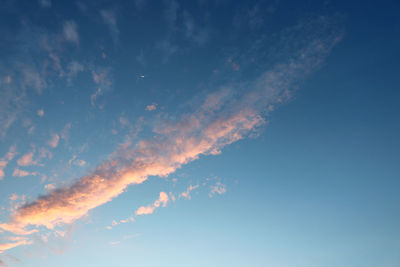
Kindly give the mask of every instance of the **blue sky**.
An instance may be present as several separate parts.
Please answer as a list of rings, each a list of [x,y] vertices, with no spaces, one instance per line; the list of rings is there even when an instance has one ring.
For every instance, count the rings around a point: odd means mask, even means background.
[[[399,153],[400,115],[398,83],[400,34],[399,5],[394,1],[351,3],[347,1],[180,1],[56,1],[52,0],[26,1],[7,0],[0,4],[0,250],[0,266],[272,266],[377,266],[394,267],[400,265]]]

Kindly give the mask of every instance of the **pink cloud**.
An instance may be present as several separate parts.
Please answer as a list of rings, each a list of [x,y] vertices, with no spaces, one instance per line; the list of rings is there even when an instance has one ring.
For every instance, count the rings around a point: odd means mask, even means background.
[[[60,137],[58,134],[52,134],[52,136],[50,140],[48,141],[48,145],[53,148],[56,148],[58,145]]]
[[[26,166],[33,165],[36,163],[33,160],[33,156],[34,152],[29,152],[25,154],[20,158],[18,159],[17,164],[20,166]]]
[[[157,105],[158,104],[154,103],[153,104],[146,106],[146,110],[149,111],[153,111],[157,109]]]
[[[5,166],[6,168],[7,162],[3,161],[0,161],[0,179],[1,181],[4,177],[5,175],[4,170]]]
[[[0,229],[21,234],[31,234],[38,229],[27,230],[27,226],[44,226],[51,230],[58,225],[71,223],[85,215],[90,210],[111,200],[123,192],[129,184],[142,184],[149,176],[158,176],[165,177],[183,165],[198,158],[202,154],[214,154],[224,146],[240,139],[250,130],[264,121],[251,109],[244,109],[227,117],[207,118],[203,117],[203,121],[212,121],[205,124],[188,122],[185,118],[173,128],[177,130],[168,134],[165,139],[160,142],[156,140],[147,140],[139,142],[132,148],[126,146],[115,152],[115,158],[99,166],[96,171],[81,178],[73,185],[55,190],[31,203],[21,206],[13,215],[10,223],[0,224]],[[139,213],[144,214],[154,212],[153,206],[142,208]],[[162,193],[159,200],[164,206],[165,197]],[[201,114],[197,114],[200,119]]]
[[[0,159],[0,180],[2,180],[3,179],[5,175],[4,170],[8,164],[8,162],[12,160],[15,156],[17,154],[15,146],[11,146],[9,149],[9,151],[1,158]]]
[[[174,120],[162,122],[154,130],[155,138],[143,140],[134,145],[129,144],[123,144],[111,155],[109,160],[105,161],[92,172],[82,177],[70,186],[64,186],[20,207],[12,213],[8,222],[0,224],[0,229],[22,235],[27,235],[38,232],[42,225],[49,229],[72,223],[83,216],[87,215],[90,210],[110,201],[125,191],[128,186],[141,184],[151,176],[165,177],[174,172],[179,168],[203,155],[214,155],[220,153],[225,146],[249,136],[255,128],[265,123],[263,117],[268,111],[267,107],[272,104],[281,103],[290,97],[290,89],[299,79],[317,67],[334,43],[327,42],[326,47],[321,47],[321,42],[316,46],[313,41],[298,58],[292,58],[288,64],[280,64],[275,68],[262,74],[253,83],[242,85],[247,89],[222,99],[220,104],[211,104],[207,110],[201,108],[205,104],[198,103],[200,108],[189,114],[182,115],[178,121]],[[140,207],[136,212],[140,214],[148,214],[154,212],[155,208],[166,205],[169,199],[167,194],[162,192],[159,199],[150,206]],[[220,188],[215,190],[216,194],[225,190]]]
[[[225,193],[226,191],[226,185],[225,185],[220,182],[218,182],[214,185],[210,186],[211,190],[210,189],[209,197],[211,197],[216,194],[219,194],[220,195]]]
[[[199,185],[195,185],[195,186],[190,185],[185,192],[183,192],[178,196],[181,197],[182,197],[186,199],[191,199],[190,193],[193,189],[194,190],[199,187]]]
[[[164,192],[160,192],[159,199],[156,200],[152,205],[144,206],[138,208],[135,213],[137,215],[143,215],[152,214],[156,208],[159,208],[162,204],[162,207],[165,207],[167,204],[169,200],[169,199],[168,195]]]
[[[31,176],[36,176],[37,174],[37,172],[30,172],[16,168],[15,168],[12,175],[15,177],[24,177],[29,176],[33,175]]]

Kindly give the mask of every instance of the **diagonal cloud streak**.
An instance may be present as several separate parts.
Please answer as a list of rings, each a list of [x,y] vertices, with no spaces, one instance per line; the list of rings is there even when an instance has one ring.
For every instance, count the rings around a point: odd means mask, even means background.
[[[104,162],[93,172],[81,178],[70,186],[59,188],[17,209],[12,215],[9,222],[0,224],[0,229],[19,235],[28,235],[39,231],[41,226],[50,229],[72,223],[86,214],[91,210],[110,201],[122,193],[130,185],[143,183],[151,176],[165,177],[184,165],[198,158],[202,155],[214,155],[220,153],[222,148],[247,136],[260,126],[265,124],[265,116],[274,109],[274,105],[287,101],[290,97],[292,88],[308,74],[318,68],[323,60],[329,53],[332,48],[340,39],[340,34],[323,32],[323,34],[315,34],[307,43],[290,55],[289,59],[262,73],[254,81],[233,86],[229,90],[225,87],[214,93],[208,95],[200,106],[192,113],[183,115],[178,121],[165,121],[159,124],[153,131],[157,134],[155,138],[141,141],[134,145],[129,143],[123,144],[112,155],[109,160]]]

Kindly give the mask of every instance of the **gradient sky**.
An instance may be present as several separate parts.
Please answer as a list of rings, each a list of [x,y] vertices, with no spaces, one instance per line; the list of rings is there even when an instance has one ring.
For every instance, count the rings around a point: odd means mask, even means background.
[[[394,1],[228,1],[129,0],[125,1],[62,1],[48,0],[30,1],[2,0],[0,7],[0,266],[102,266],[281,267],[285,266],[308,267],[400,267],[400,140],[400,91],[400,31],[399,4]]]

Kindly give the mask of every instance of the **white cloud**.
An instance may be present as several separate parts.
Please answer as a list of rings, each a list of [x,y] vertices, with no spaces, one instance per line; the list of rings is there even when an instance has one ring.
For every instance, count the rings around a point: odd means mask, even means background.
[[[116,13],[114,10],[108,9],[110,10],[102,10],[101,9],[100,14],[104,22],[108,27],[110,31],[112,38],[115,44],[118,43],[119,37],[119,31],[117,23]]]
[[[69,41],[69,42],[73,43],[78,46],[79,44],[79,36],[77,30],[77,24],[73,21],[66,21],[63,25],[63,33],[65,40]]]
[[[39,117],[43,117],[44,115],[45,114],[43,109],[39,109],[37,112],[37,114]]]

